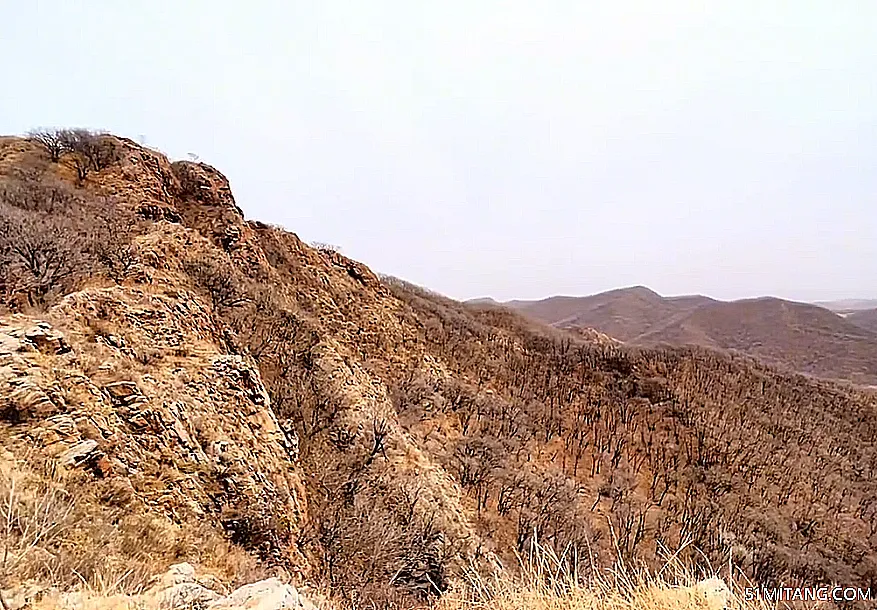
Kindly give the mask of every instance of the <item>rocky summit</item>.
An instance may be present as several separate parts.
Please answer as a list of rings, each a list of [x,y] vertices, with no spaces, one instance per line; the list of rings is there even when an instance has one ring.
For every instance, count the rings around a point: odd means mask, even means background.
[[[0,539],[4,547],[0,591],[9,609],[49,604],[59,607],[170,607],[207,608],[416,607],[462,600],[475,575],[486,579],[540,556],[594,578],[616,565],[657,568],[671,561],[733,565],[732,573],[762,583],[836,583],[877,588],[877,402],[868,390],[776,370],[751,358],[702,348],[630,347],[596,331],[552,329],[490,303],[462,304],[391,277],[382,276],[326,246],[310,247],[289,231],[245,218],[223,174],[204,163],[171,162],[159,152],[110,135],[75,130],[0,140]]]

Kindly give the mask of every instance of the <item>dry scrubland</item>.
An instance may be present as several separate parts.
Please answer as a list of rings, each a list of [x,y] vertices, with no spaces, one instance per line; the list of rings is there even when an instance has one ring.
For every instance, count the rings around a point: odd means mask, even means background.
[[[111,598],[138,605],[169,566],[189,561],[214,579],[215,596],[274,576],[335,607],[660,608],[703,606],[712,598],[680,599],[699,589],[623,586],[644,569],[655,573],[666,564],[666,549],[682,549],[672,565],[737,566],[736,576],[764,584],[837,582],[877,589],[877,400],[873,394],[778,372],[749,359],[701,349],[630,349],[599,336],[576,336],[537,325],[499,308],[466,306],[394,279],[382,277],[327,247],[312,248],[282,229],[244,219],[222,174],[204,164],[179,162],[120,138],[77,130],[0,140],[0,450],[8,554],[0,574],[7,594],[56,604],[64,591],[79,590],[78,607]],[[540,560],[498,572],[496,565],[516,566],[539,544]],[[670,585],[688,583],[675,569],[662,572]],[[588,561],[570,560],[574,548]]]

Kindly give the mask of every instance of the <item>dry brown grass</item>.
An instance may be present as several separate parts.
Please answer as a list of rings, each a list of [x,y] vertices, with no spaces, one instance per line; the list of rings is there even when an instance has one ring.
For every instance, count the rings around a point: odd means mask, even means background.
[[[51,306],[46,319],[67,333],[87,383],[65,386],[68,370],[41,361],[42,376],[68,389],[64,402],[83,415],[110,413],[88,391],[122,378],[143,383],[152,410],[168,415],[164,402],[186,399],[199,443],[218,441],[209,431],[230,409],[184,392],[214,355],[253,356],[287,443],[237,469],[203,468],[182,455],[161,428],[116,426],[102,451],[122,459],[136,443],[137,471],[125,467],[106,477],[72,468],[61,485],[75,499],[74,526],[44,545],[52,560],[28,553],[28,578],[101,591],[136,590],[143,578],[179,561],[208,564],[239,583],[260,578],[240,548],[291,571],[303,569],[361,607],[388,607],[401,597],[420,605],[450,584],[467,562],[495,552],[510,562],[537,537],[546,548],[590,547],[603,570],[618,552],[629,562],[661,568],[657,547],[690,540],[715,562],[730,544],[745,573],[762,583],[841,582],[866,586],[877,581],[875,402],[871,396],[802,378],[780,375],[753,361],[702,350],[643,350],[592,342],[530,323],[505,310],[471,308],[392,279],[378,280],[367,268],[336,253],[314,251],[290,233],[242,220],[223,178],[202,165],[176,165],[186,173],[177,181],[167,160],[125,142],[129,154],[117,166],[93,171],[79,188],[69,221],[88,238],[59,244],[90,263],[74,281],[36,290],[33,307]],[[533,607],[571,607],[569,599],[632,600],[636,591],[679,591],[644,578],[601,597],[600,580],[578,581],[574,588],[534,589],[523,578],[506,575],[497,583],[457,590],[457,602],[487,606],[534,595]],[[224,486],[226,474],[245,483],[246,470],[281,474],[283,484],[299,481],[307,518],[298,527],[269,484]],[[109,198],[132,229],[122,242],[133,246],[109,256],[93,244],[103,199]],[[28,304],[22,262],[0,259],[0,286],[13,308]],[[31,225],[56,213],[31,207],[16,181],[6,204]],[[0,426],[0,441],[20,441],[43,424],[37,420]],[[199,492],[164,496],[180,475],[196,484]],[[203,517],[189,508],[188,499],[207,509],[214,529],[193,525]],[[63,173],[58,163],[35,175],[37,183]],[[139,272],[125,278],[130,257]],[[222,525],[239,550],[222,540]],[[109,285],[104,294],[82,288]],[[188,313],[165,313],[185,304]],[[38,458],[24,461],[38,471]]]
[[[590,564],[583,571],[590,575],[584,578],[574,557],[559,556],[535,543],[527,557],[519,557],[519,565],[514,572],[502,568],[489,578],[473,569],[468,578],[439,602],[436,610],[748,610],[766,610],[773,607],[760,602],[743,601],[733,568],[728,566],[723,578],[679,561],[677,554],[669,556],[661,569],[655,572],[631,568],[620,563],[613,569],[600,571]]]
[[[65,590],[80,590],[92,596],[103,597],[139,593],[156,574],[163,573],[170,564],[185,560],[193,561],[223,581],[236,586],[266,577],[264,569],[243,550],[230,544],[216,531],[207,525],[178,526],[156,515],[138,511],[112,510],[100,505],[91,487],[75,480],[61,480],[55,471],[38,472],[23,467],[22,463],[0,458],[0,590],[29,582]]]

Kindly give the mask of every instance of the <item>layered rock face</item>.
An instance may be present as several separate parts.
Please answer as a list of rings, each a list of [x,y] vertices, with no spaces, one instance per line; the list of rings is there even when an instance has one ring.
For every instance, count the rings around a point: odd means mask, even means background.
[[[63,323],[64,331],[24,316],[12,317],[0,330],[0,380],[5,420],[15,422],[35,450],[56,458],[61,467],[86,469],[97,477],[110,479],[148,506],[187,519],[213,514],[232,518],[236,506],[262,506],[284,512],[291,528],[297,526],[302,510],[300,484],[295,468],[296,438],[280,428],[257,368],[245,357],[223,353],[203,335],[210,322],[198,302],[178,293],[173,300],[143,291],[114,288],[79,292],[65,298],[49,316]],[[102,331],[87,325],[101,319]],[[97,308],[106,314],[96,318]]]
[[[100,201],[102,212],[114,210],[141,224],[109,239],[127,240],[124,278],[108,282],[95,272],[85,273],[72,292],[57,295],[39,311],[26,307],[0,314],[0,442],[7,481],[30,480],[37,487],[50,484],[77,503],[77,512],[107,525],[136,514],[172,529],[209,527],[223,537],[243,542],[265,561],[294,567],[306,564],[291,541],[302,525],[306,506],[298,462],[296,430],[281,427],[255,361],[248,354],[228,348],[228,330],[218,323],[210,303],[189,284],[180,268],[187,248],[209,255],[214,246],[231,247],[245,225],[222,176],[210,167],[192,164],[171,165],[164,156],[124,140],[115,141],[122,153],[114,167],[92,175],[84,186],[69,187],[71,201]],[[42,172],[40,179],[66,186],[70,179],[63,164],[30,170],[33,159],[40,157],[27,142],[5,140],[0,168],[16,189],[35,188],[36,181],[19,169]],[[154,569],[184,551],[168,548],[165,557],[141,558]],[[124,554],[138,554],[135,543]],[[94,218],[95,227],[110,219]]]

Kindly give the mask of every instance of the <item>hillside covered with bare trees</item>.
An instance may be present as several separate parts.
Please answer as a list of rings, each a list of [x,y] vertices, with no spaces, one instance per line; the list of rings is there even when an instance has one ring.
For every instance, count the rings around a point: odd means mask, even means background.
[[[580,564],[581,576],[619,562],[657,566],[671,553],[719,566],[730,561],[759,584],[835,582],[877,589],[877,397],[867,391],[780,372],[749,358],[701,348],[636,348],[570,335],[492,305],[466,305],[372,270],[328,248],[311,248],[285,229],[245,219],[224,176],[206,163],[176,162],[123,138],[80,130],[49,130],[0,142],[0,476],[22,525],[45,515],[49,497],[53,525],[45,536],[27,539],[28,528],[6,528],[3,543],[18,550],[15,567],[0,568],[3,587],[27,580],[66,586],[114,579],[132,590],[175,561],[197,561],[235,582],[276,572],[330,591],[339,603],[410,606],[434,602],[468,569],[486,573],[538,544]]]
[[[705,347],[745,354],[789,371],[865,385],[877,385],[877,335],[873,321],[875,310],[846,311],[829,309],[830,302],[824,306],[767,297],[729,301],[720,301],[700,295],[664,297],[640,285],[584,297],[552,297],[538,301],[509,301],[506,305],[540,322],[575,332],[602,332],[631,345],[653,347],[664,345]]]

